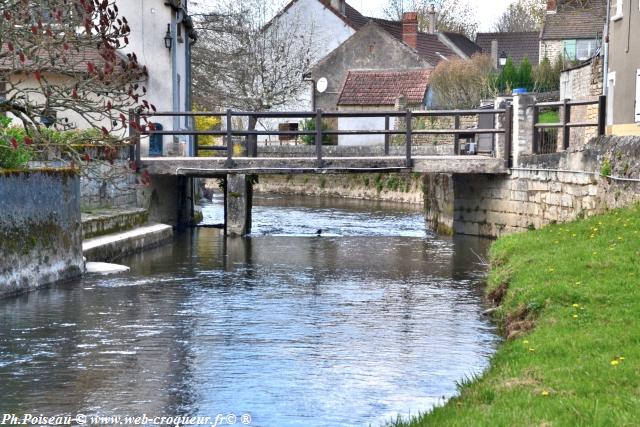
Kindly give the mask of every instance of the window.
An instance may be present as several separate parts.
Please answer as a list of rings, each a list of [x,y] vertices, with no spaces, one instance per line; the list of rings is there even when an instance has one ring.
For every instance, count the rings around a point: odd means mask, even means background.
[[[582,60],[586,60],[594,56],[597,48],[597,40],[578,40],[576,43],[576,50],[575,59]]]
[[[563,53],[564,58],[568,60],[575,60],[576,58],[576,51],[577,41],[575,40],[565,40],[563,43],[564,46]]]
[[[613,108],[614,102],[613,104],[614,97],[616,76],[616,72],[609,72],[607,80],[607,88],[608,86],[607,95],[607,125],[613,125],[614,120],[613,115]]]
[[[623,17],[623,4],[624,0],[613,0],[612,5],[613,12],[613,16],[611,18],[612,21],[616,21],[622,19]]]
[[[636,123],[640,122],[640,69],[638,69],[636,75],[636,86],[635,107],[635,121]]]

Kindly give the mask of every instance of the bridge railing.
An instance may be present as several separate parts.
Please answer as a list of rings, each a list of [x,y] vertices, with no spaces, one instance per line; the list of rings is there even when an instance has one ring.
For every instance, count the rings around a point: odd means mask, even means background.
[[[597,128],[597,135],[601,136],[605,134],[606,126],[606,96],[601,96],[595,100],[584,100],[574,101],[566,100],[558,102],[543,102],[534,104],[533,109],[533,121],[534,125],[533,144],[533,148],[532,152],[535,154],[547,154],[554,153],[561,150],[567,150],[570,145],[572,129],[581,128]],[[573,107],[586,107],[595,110],[591,115],[588,111],[582,115],[587,116],[587,120],[595,118],[598,121],[572,121],[572,114]],[[551,123],[540,122],[541,110],[549,110],[559,109],[559,122]]]
[[[152,114],[140,114],[132,111],[130,116],[132,135],[135,141],[135,153],[132,149],[132,159],[139,163],[141,156],[140,140],[142,136],[164,135],[173,136],[196,136],[195,155],[202,151],[226,151],[227,163],[232,165],[234,156],[234,140],[244,136],[247,141],[247,157],[258,157],[257,136],[297,137],[308,136],[313,137],[315,148],[315,157],[320,168],[322,166],[323,154],[323,141],[326,136],[356,136],[373,135],[384,136],[384,156],[390,156],[391,137],[404,134],[404,154],[407,166],[411,166],[413,158],[413,143],[415,135],[453,135],[453,153],[458,156],[462,153],[460,142],[461,138],[479,135],[504,135],[504,145],[500,155],[508,166],[510,160],[513,116],[511,104],[501,109],[477,109],[463,110],[383,111],[331,112],[319,110],[312,112],[245,112],[228,110],[224,113],[218,112],[156,112]],[[158,130],[150,119],[157,117],[219,117],[225,124],[225,129],[217,130]],[[243,118],[255,124],[260,119],[312,119],[315,125],[313,130],[272,130],[234,129],[234,118]],[[375,130],[329,130],[324,128],[325,119],[340,119],[342,118],[384,118],[385,129]],[[460,126],[462,116],[492,115],[494,127],[485,129],[473,128],[464,130]],[[453,128],[433,129],[422,129],[414,124],[415,119],[427,117],[434,118],[446,117],[453,118]],[[201,145],[197,143],[198,138],[204,136],[223,137],[223,145]],[[391,129],[391,119],[395,119],[404,124],[400,129]],[[496,117],[503,115],[502,126],[496,127]],[[494,143],[491,155],[496,156],[498,151]]]

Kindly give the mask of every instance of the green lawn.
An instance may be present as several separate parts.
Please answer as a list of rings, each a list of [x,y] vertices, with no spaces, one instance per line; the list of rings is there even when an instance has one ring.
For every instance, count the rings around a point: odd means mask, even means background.
[[[445,406],[408,423],[396,423],[402,426],[640,426],[640,206],[601,216],[498,239],[492,250],[492,270],[489,281],[488,294],[494,296],[507,289],[495,318],[506,334],[519,335],[500,346],[484,376],[461,387],[460,396],[449,401]]]

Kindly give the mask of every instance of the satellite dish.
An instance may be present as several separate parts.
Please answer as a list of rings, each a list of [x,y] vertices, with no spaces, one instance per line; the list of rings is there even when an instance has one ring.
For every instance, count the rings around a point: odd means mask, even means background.
[[[324,76],[317,81],[316,88],[319,93],[323,93],[327,90],[328,86],[328,81]]]

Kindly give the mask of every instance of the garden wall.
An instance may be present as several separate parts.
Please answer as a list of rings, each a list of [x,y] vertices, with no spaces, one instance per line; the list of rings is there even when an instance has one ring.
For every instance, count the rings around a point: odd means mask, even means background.
[[[46,285],[80,276],[84,269],[81,240],[80,199],[80,190],[79,177],[74,170],[55,170],[16,172],[0,170],[0,204],[2,211],[0,218],[0,298],[34,289]]]

